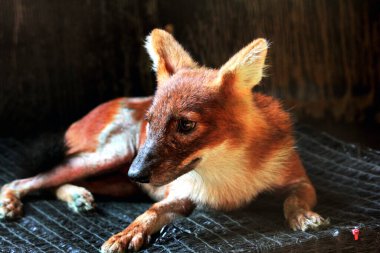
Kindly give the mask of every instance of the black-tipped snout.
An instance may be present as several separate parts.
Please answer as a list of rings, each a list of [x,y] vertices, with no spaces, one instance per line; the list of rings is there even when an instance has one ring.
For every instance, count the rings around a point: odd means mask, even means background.
[[[151,174],[151,169],[152,167],[150,162],[146,162],[145,159],[141,159],[141,156],[138,155],[133,162],[128,172],[128,177],[133,181],[140,183],[148,183],[150,182]]]
[[[128,176],[132,181],[140,183],[148,183],[150,182],[150,178],[151,176],[149,172],[143,171],[131,171],[131,169],[128,173]]]
[[[152,171],[152,170],[156,165],[157,167],[158,161],[159,159],[156,158],[160,156],[158,156],[155,151],[155,146],[151,141],[147,141],[143,147],[141,149],[135,158],[129,169],[128,173],[128,177],[133,181],[140,183],[149,183],[151,179]]]

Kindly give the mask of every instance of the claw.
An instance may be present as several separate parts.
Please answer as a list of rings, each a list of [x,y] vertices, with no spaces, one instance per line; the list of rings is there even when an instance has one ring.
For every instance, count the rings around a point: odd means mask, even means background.
[[[306,211],[300,210],[302,211],[297,212],[292,216],[288,219],[289,224],[291,229],[294,231],[300,230],[302,231],[313,230],[317,230],[321,228],[330,224],[330,220],[322,218],[320,215],[314,212],[310,211]]]
[[[127,251],[131,252],[132,251],[139,251],[144,244],[150,237],[145,234],[145,229],[140,226],[136,225],[132,225],[125,230],[113,236],[102,245],[101,250],[102,253],[117,253]]]
[[[19,218],[22,216],[23,212],[23,205],[19,198],[14,195],[15,194],[9,194],[9,193],[5,195],[7,196],[1,196],[0,199],[0,219],[6,219],[10,220]]]

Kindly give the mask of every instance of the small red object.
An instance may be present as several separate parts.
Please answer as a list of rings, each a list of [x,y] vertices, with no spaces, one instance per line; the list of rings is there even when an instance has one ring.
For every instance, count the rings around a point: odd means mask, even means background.
[[[360,230],[357,228],[353,229],[352,230],[352,234],[354,235],[354,239],[355,241],[359,239],[359,236]]]

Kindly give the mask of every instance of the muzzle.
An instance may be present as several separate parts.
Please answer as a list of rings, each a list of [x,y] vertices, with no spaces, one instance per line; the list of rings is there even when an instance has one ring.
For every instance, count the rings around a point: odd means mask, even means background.
[[[128,173],[128,177],[133,181],[140,183],[150,183],[152,169],[159,164],[159,156],[157,153],[157,149],[152,141],[147,141],[140,150],[130,166]]]

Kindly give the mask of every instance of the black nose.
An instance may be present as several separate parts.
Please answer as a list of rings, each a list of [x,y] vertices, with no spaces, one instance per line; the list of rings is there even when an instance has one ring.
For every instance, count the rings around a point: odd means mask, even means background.
[[[149,183],[150,179],[150,173],[148,172],[142,172],[134,173],[133,171],[129,171],[128,173],[128,177],[133,181],[140,183]]]

